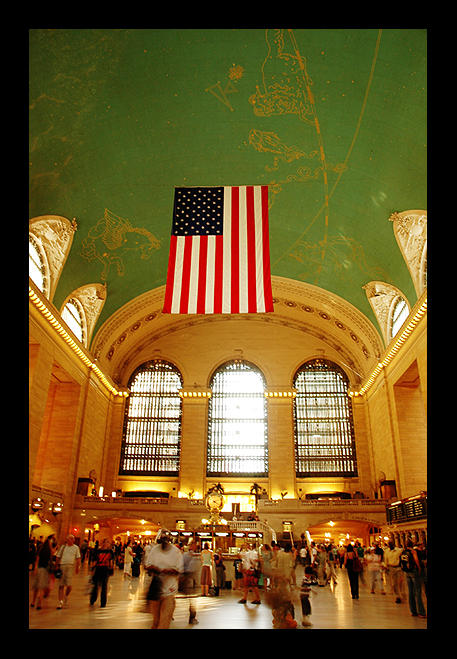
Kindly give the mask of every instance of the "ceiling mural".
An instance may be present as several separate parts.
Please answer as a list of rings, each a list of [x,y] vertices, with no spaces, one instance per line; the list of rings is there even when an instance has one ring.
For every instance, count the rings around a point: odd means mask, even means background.
[[[175,186],[269,185],[270,258],[272,275],[302,281],[339,295],[377,324],[363,286],[376,279],[400,288],[412,306],[418,297],[388,217],[409,209],[426,209],[426,30],[418,29],[35,29],[30,31],[29,125],[30,129],[30,218],[53,214],[76,220],[78,227],[54,297],[57,308],[72,291],[91,282],[106,284],[107,297],[97,327],[135,296],[165,285]]]

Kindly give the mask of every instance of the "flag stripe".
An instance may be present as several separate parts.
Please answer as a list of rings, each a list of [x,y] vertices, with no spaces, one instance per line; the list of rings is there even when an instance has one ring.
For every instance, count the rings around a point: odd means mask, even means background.
[[[167,276],[167,282],[165,296],[164,307],[163,309],[164,313],[171,313],[172,301],[174,282],[175,273],[176,253],[176,247],[177,237],[172,234],[170,242],[170,247],[168,267]]]
[[[198,314],[205,314],[206,298],[206,292],[207,278],[206,274],[207,268],[208,238],[209,237],[203,234],[200,238],[199,269],[198,272],[198,288],[197,311]]]
[[[247,207],[246,186],[239,187],[239,276],[239,313],[246,313],[248,310],[248,252],[247,229]]]
[[[268,186],[261,186],[262,206],[262,223],[263,233],[262,237],[263,249],[263,281],[264,289],[265,311],[270,312],[274,311],[271,286],[270,260],[269,241],[268,206]]]
[[[256,292],[258,284],[256,273],[256,232],[255,219],[254,196],[254,188],[250,185],[246,190],[247,226],[247,259],[248,271],[247,275],[248,293],[248,313],[255,313],[257,310],[257,297]]]
[[[239,188],[233,187],[231,191],[231,216],[226,220],[230,219],[231,229],[231,286],[230,293],[231,305],[230,309],[231,313],[239,313],[239,261],[240,263],[239,254]]]
[[[215,248],[214,271],[214,313],[222,313],[223,309],[223,290],[224,258],[224,240],[223,236],[214,236]]]
[[[180,236],[176,238],[176,258],[172,299],[172,313],[180,313],[180,302],[182,283],[183,260],[184,248],[184,237]]]
[[[190,283],[191,262],[192,256],[192,236],[184,236],[184,249],[182,271],[181,292],[180,313],[185,315],[188,311],[188,306]]]
[[[187,313],[197,313],[197,309],[199,285],[199,272],[200,258],[201,238],[204,236],[191,236],[191,258],[190,256],[191,263],[189,279],[189,291]]]
[[[228,186],[223,188],[206,188],[197,192],[207,192],[201,197],[204,215],[187,220],[190,203],[196,197],[194,189],[180,191],[181,206],[175,204],[175,214],[179,207],[180,214],[175,222],[177,227],[171,237],[163,313],[198,314],[225,313],[249,313],[273,311],[270,275],[268,215],[268,186]],[[188,204],[187,209],[183,210],[182,201]],[[213,213],[213,204],[217,208]],[[211,211],[207,210],[211,203]]]

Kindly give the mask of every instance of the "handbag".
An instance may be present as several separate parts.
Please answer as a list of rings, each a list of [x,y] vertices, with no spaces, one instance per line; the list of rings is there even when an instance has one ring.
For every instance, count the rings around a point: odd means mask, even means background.
[[[60,579],[62,576],[62,572],[61,568],[57,567],[58,568],[55,568],[53,572],[56,579]]]

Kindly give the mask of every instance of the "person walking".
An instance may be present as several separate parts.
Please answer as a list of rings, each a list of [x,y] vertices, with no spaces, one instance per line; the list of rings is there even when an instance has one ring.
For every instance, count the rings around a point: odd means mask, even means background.
[[[92,606],[97,600],[99,590],[101,590],[100,599],[100,606],[105,608],[107,600],[108,578],[112,575],[114,567],[114,553],[111,547],[111,541],[106,537],[102,542],[101,547],[96,551],[91,569],[93,569],[93,578],[92,576],[93,587],[90,596],[90,605]]]
[[[223,561],[222,552],[220,549],[214,556],[214,562],[216,575],[215,594],[218,597],[220,590],[224,588],[225,578],[225,566]]]
[[[384,584],[383,584],[381,571],[382,569],[382,557],[380,553],[377,553],[375,547],[370,547],[367,555],[365,556],[365,560],[367,568],[368,584],[370,588],[370,593],[375,595],[375,588],[377,584],[379,585],[381,594],[385,595]]]
[[[258,552],[255,551],[252,544],[248,544],[247,550],[240,552],[240,556],[242,561],[243,583],[243,596],[239,603],[246,604],[248,593],[251,588],[253,589],[255,599],[250,603],[257,604],[261,604],[260,595],[258,587],[259,571],[260,562]]]
[[[201,582],[202,596],[207,596],[209,592],[209,588],[212,584],[212,570],[214,563],[213,552],[209,548],[209,544],[205,541],[203,548],[200,555],[201,565]]]
[[[332,544],[330,544],[327,549],[327,563],[328,567],[327,580],[327,585],[333,579],[334,586],[337,584],[337,578],[335,568],[335,564],[337,557],[336,551]]]
[[[365,548],[361,544],[359,541],[356,541],[354,546],[360,562],[361,568],[360,572],[359,573],[359,585],[361,582],[364,586],[365,584],[364,571],[364,566]]]
[[[386,573],[387,581],[389,585],[391,594],[395,594],[395,603],[401,603],[402,601],[404,586],[403,572],[400,565],[400,556],[403,551],[401,547],[396,547],[394,541],[391,539],[388,543],[388,547],[384,551],[384,562]]]
[[[184,570],[183,553],[171,543],[171,535],[169,530],[161,527],[156,538],[156,544],[151,547],[144,557],[144,566],[151,579],[150,586],[147,597],[152,615],[152,629],[169,629],[175,607],[175,598],[178,591],[179,579]]]
[[[199,624],[196,615],[196,603],[195,588],[198,566],[198,559],[196,554],[197,550],[197,544],[195,540],[194,540],[187,546],[183,546],[183,566],[182,587],[182,591],[185,597],[187,597],[189,601],[189,624]]]
[[[422,598],[422,589],[423,581],[421,573],[421,566],[417,552],[411,539],[406,541],[406,547],[400,556],[400,562],[401,568],[405,574],[408,588],[408,598],[410,611],[412,616],[418,616],[422,618],[426,617],[425,609]]]
[[[359,599],[359,571],[357,567],[360,562],[358,558],[357,554],[351,543],[346,547],[346,551],[344,555],[343,566],[347,571],[350,587],[352,599]]]
[[[64,605],[68,605],[68,598],[72,589],[72,581],[74,574],[79,572],[81,556],[79,548],[75,543],[74,535],[70,534],[66,537],[66,542],[59,549],[56,554],[56,567],[61,569],[62,573],[59,584],[58,593],[58,602],[57,609],[62,609]]]
[[[124,580],[127,576],[128,578],[132,577],[132,565],[134,557],[132,549],[130,545],[130,539],[126,545],[124,549],[124,570],[123,568],[124,576]]]
[[[318,583],[319,587],[324,587],[327,582],[327,575],[326,571],[327,561],[327,553],[325,549],[324,545],[320,544],[317,548],[317,553],[315,561],[315,565],[317,572]]]
[[[272,572],[272,568],[273,552],[268,544],[264,544],[260,549],[259,553],[261,570],[263,577],[264,587],[265,591],[266,591],[271,582]]]
[[[42,601],[47,595],[49,590],[50,574],[52,567],[52,560],[55,543],[55,536],[51,533],[42,545],[36,557],[33,569],[33,577],[32,590],[33,592],[31,604],[32,609],[36,605],[36,609],[40,610],[42,605]]]
[[[86,555],[89,549],[89,545],[87,539],[84,539],[81,544],[80,546],[81,560],[81,565],[83,565],[85,560]]]

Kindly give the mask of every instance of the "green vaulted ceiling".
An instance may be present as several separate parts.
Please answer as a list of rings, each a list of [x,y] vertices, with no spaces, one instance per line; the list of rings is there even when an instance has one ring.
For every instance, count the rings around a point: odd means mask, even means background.
[[[376,323],[362,286],[373,279],[396,285],[413,305],[416,299],[412,281],[394,237],[390,215],[395,211],[426,208],[426,29],[34,29],[30,31],[30,218],[48,214],[76,218],[78,228],[53,301],[58,308],[69,293],[85,283],[107,282],[107,299],[97,327],[132,297],[165,284],[175,186],[269,184],[270,248],[272,274],[315,284],[346,299]]]

